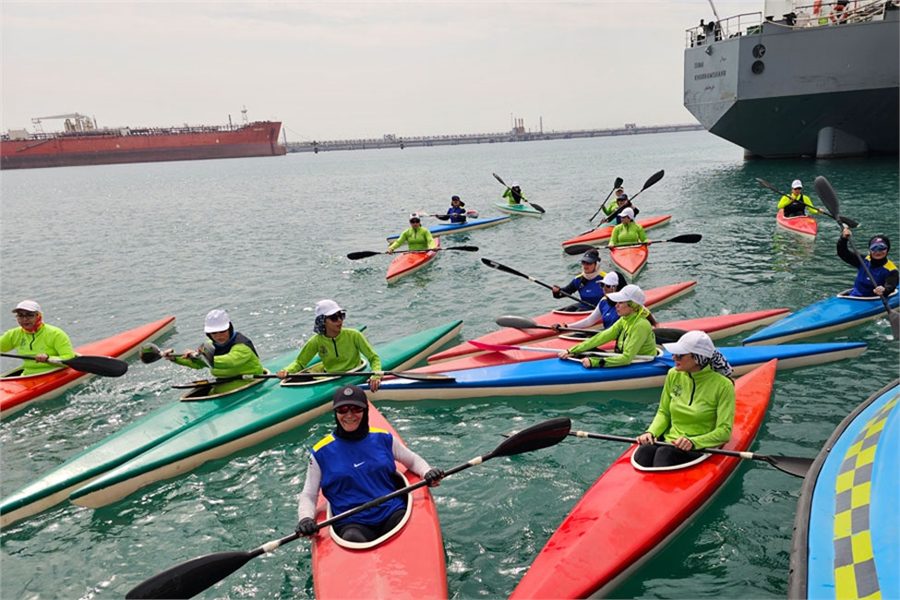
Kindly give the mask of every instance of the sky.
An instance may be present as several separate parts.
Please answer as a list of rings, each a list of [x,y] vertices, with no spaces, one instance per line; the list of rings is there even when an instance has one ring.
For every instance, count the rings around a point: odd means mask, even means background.
[[[527,130],[553,131],[696,122],[682,105],[684,31],[713,15],[708,0],[535,1],[299,2],[57,2],[3,0],[0,8],[0,130],[34,128],[31,118],[77,112],[95,118],[100,127],[202,125],[240,123],[244,105],[250,120],[282,120],[288,141],[302,141],[509,131],[512,117],[523,119]],[[763,0],[714,0],[720,17],[763,10]],[[45,131],[62,130],[61,119],[42,122]]]

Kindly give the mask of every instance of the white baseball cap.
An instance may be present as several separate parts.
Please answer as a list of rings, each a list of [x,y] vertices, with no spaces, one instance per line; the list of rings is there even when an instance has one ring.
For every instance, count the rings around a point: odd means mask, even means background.
[[[715,347],[710,337],[705,332],[694,330],[696,331],[690,331],[681,336],[677,342],[673,343],[666,343],[662,346],[672,354],[696,354],[706,357],[711,357],[715,351]]]
[[[601,281],[602,285],[613,286],[619,286],[619,278],[617,272],[611,271],[605,275]]]
[[[224,309],[213,309],[206,315],[204,329],[205,333],[216,333],[228,330],[231,324],[229,315]]]
[[[628,217],[632,219],[633,220],[635,216],[634,211],[631,207],[629,207],[622,210],[619,215],[621,217]]]
[[[520,187],[518,182],[514,181],[513,180],[510,187],[514,188],[516,187]]]
[[[415,220],[421,220],[421,218],[419,214],[415,212],[414,212],[409,215],[409,219],[410,221]]]
[[[42,312],[40,305],[36,301],[30,300],[22,300],[12,311],[14,313],[19,310],[24,310],[24,311],[40,313]]]
[[[623,287],[622,290],[606,295],[612,302],[622,302],[631,301],[643,306],[646,298],[644,293],[638,285],[630,284]]]
[[[797,179],[793,181],[791,185],[792,189],[795,188],[802,188],[803,186],[801,180]]]
[[[343,311],[343,310],[335,301],[328,299],[318,301],[315,308],[315,316],[329,316],[337,313]]]

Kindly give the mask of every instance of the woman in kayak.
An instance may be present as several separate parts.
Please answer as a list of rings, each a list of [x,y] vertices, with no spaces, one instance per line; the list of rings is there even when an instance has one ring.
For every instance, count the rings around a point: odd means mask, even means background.
[[[632,204],[628,196],[621,187],[616,192],[614,203],[610,203],[603,207],[604,214],[608,217],[616,213],[617,210],[627,208],[631,208],[634,212],[634,219],[639,213],[639,209]],[[617,224],[621,223],[621,212],[615,218],[615,223]]]
[[[18,355],[33,357],[33,359],[24,360],[21,372],[16,376],[30,376],[64,368],[56,364],[47,362],[51,359],[67,360],[76,357],[69,336],[61,329],[43,322],[41,306],[34,300],[23,300],[13,310],[18,326],[4,332],[0,340],[0,352],[7,352],[16,348]]]
[[[450,223],[467,223],[467,212],[465,209],[465,203],[461,201],[460,197],[457,195],[453,195],[451,199],[451,205],[447,212],[450,217]]]
[[[634,209],[629,207],[624,209],[619,216],[621,222],[614,227],[607,247],[613,247],[625,245],[632,245],[647,242],[647,237],[644,228],[634,221],[635,214]]]
[[[598,305],[604,294],[601,283],[604,273],[599,270],[599,250],[590,248],[581,258],[582,273],[564,287],[552,286],[551,290],[554,298],[563,298],[563,293],[571,295],[578,292],[582,302],[565,307],[564,311],[584,311],[592,309]]]
[[[857,275],[849,295],[856,297],[889,296],[898,288],[898,267],[886,257],[890,249],[890,241],[888,237],[883,235],[876,235],[869,240],[869,255],[863,258],[850,250],[848,246],[851,230],[845,226],[837,244],[837,254],[843,261],[857,269]],[[875,278],[875,283],[870,279],[864,267],[860,264],[860,260],[864,261]]]
[[[625,278],[614,270],[605,274],[600,283],[604,294],[594,309],[588,316],[569,324],[556,323],[552,326],[558,333],[564,328],[590,328],[602,321],[604,330],[609,328],[620,318],[615,308],[615,303],[609,300],[608,295],[621,290],[625,284]],[[651,315],[651,324],[653,324]]]
[[[518,183],[513,182],[511,187],[504,192],[502,197],[507,199],[508,205],[519,205],[525,199],[520,187]]]
[[[314,335],[304,344],[295,360],[285,368],[277,372],[277,376],[282,379],[293,373],[306,369],[315,356],[319,356],[324,372],[347,372],[358,368],[362,364],[361,356],[365,356],[372,371],[380,372],[382,367],[379,357],[363,334],[358,330],[342,327],[347,313],[333,300],[325,299],[316,303],[315,312]],[[374,374],[368,381],[371,392],[377,392],[380,384],[380,376]]]
[[[608,294],[608,299],[615,304],[615,309],[619,317],[610,328],[601,331],[589,339],[574,346],[568,350],[560,353],[559,357],[564,359],[598,347],[612,340],[616,341],[615,353],[607,357],[587,357],[582,359],[582,365],[587,368],[598,367],[616,367],[630,365],[638,355],[655,356],[656,352],[655,338],[649,318],[651,313],[642,305],[645,301],[645,293],[636,285],[631,284],[623,287],[621,291]]]
[[[368,402],[364,391],[358,387],[350,385],[337,389],[333,396],[333,409],[336,426],[332,433],[324,437],[312,447],[304,486],[299,497],[297,533],[308,537],[317,531],[315,519],[317,498],[320,489],[330,505],[332,513],[336,515],[397,490],[393,477],[397,461],[422,478],[432,487],[438,485],[444,474],[440,469],[433,468],[421,457],[406,447],[385,430],[369,427],[368,414]],[[406,511],[406,502],[399,496],[341,520],[333,526],[336,534],[345,540],[352,542],[366,542],[374,540],[391,530],[401,521]]]
[[[196,350],[188,350],[177,356],[171,350],[162,352],[163,357],[177,364],[195,369],[210,368],[212,375],[217,378],[237,377],[243,375],[256,375],[263,374],[265,370],[261,363],[257,352],[251,340],[241,333],[236,331],[227,312],[221,309],[213,309],[205,316],[204,331],[210,341]]]
[[[435,248],[436,243],[428,229],[421,226],[421,217],[416,213],[412,213],[409,219],[410,227],[402,232],[398,239],[389,245],[387,252],[389,255],[397,248],[406,243],[410,251],[423,251]]]
[[[812,214],[818,214],[819,211],[814,208],[811,199],[807,196],[803,194],[803,188],[802,183],[798,178],[792,182],[792,190],[790,194],[782,196],[777,206],[778,210],[784,209],[784,217],[792,217],[805,216],[807,210]]]
[[[664,467],[687,463],[696,459],[702,454],[694,450],[724,445],[730,438],[735,414],[735,393],[731,366],[715,348],[712,341],[706,333],[699,331],[688,331],[677,342],[662,344],[672,355],[675,365],[667,374],[657,413],[646,432],[637,437],[639,445],[633,456],[636,463],[645,467]],[[673,445],[667,446],[653,444],[658,438]]]

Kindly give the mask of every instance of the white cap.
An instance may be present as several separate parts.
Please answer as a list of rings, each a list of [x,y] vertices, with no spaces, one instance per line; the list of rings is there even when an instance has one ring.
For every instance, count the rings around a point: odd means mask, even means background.
[[[414,212],[409,215],[409,220],[411,220],[416,219],[421,220],[421,218],[419,214],[415,212]]]
[[[520,187],[518,182],[514,181],[513,180],[510,187],[514,188],[515,187]]]
[[[602,285],[613,286],[619,286],[619,278],[617,272],[611,271],[605,275],[601,281]]]
[[[623,209],[619,214],[620,217],[628,217],[632,219],[633,220],[635,216],[634,211],[631,207],[630,207]]]
[[[672,354],[696,354],[706,357],[712,357],[715,351],[715,347],[711,339],[704,331],[690,331],[681,336],[677,342],[673,343],[666,343],[662,346]]]
[[[343,310],[335,301],[329,299],[325,299],[317,302],[315,309],[315,316],[329,316],[337,313]]]
[[[803,186],[801,180],[797,179],[795,179],[792,183],[791,187],[794,188],[802,188]]]
[[[231,324],[229,315],[224,309],[213,309],[206,315],[204,329],[205,333],[216,333],[228,330]]]
[[[19,310],[24,310],[24,311],[40,313],[42,310],[40,306],[36,301],[30,300],[23,300],[14,308],[12,312],[15,312]]]
[[[631,301],[643,306],[646,298],[644,293],[638,285],[630,284],[623,287],[622,290],[606,295],[612,302],[622,302]]]

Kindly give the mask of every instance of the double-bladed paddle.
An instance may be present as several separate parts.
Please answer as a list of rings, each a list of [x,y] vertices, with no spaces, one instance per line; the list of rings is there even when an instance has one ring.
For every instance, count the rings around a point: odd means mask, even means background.
[[[568,350],[521,345],[491,344],[472,340],[468,342],[478,349],[490,352],[520,351],[544,353],[557,355]],[[572,355],[573,358],[590,357],[603,357],[618,356],[621,354],[613,351],[599,351],[589,350]],[[634,362],[648,362],[657,358],[656,356],[646,355],[636,355],[632,358]]]
[[[148,343],[141,347],[139,357],[142,363],[147,364],[151,364],[174,352],[172,349],[161,350],[156,344]],[[214,362],[214,349],[208,344],[204,344],[195,351],[190,353],[193,358],[201,358],[209,368],[213,368]]]
[[[797,477],[804,478],[812,465],[814,459],[799,457],[765,455],[746,451],[735,451],[716,448],[695,449],[694,451],[703,453],[724,455],[738,458],[762,461],[767,463],[779,470]],[[636,444],[637,439],[622,436],[585,432],[587,431],[572,431],[569,435],[581,438],[587,438]],[[674,444],[656,441],[654,445],[667,446],[674,446]]]
[[[572,328],[563,326],[558,329],[551,326],[540,325],[531,319],[518,316],[508,315],[499,317],[494,321],[502,327],[509,327],[519,329],[539,329],[590,334],[594,335],[600,332],[599,330]],[[664,343],[675,342],[687,331],[674,328],[661,328],[654,328],[653,331],[658,343]],[[474,344],[474,340],[468,343]]]
[[[445,221],[456,215],[446,214],[434,214],[422,212],[416,212],[421,217],[433,217],[439,220]],[[478,211],[474,210],[468,210],[465,215],[468,218],[478,219],[479,215]]]
[[[690,244],[699,242],[702,238],[702,234],[683,234],[669,239],[661,240],[651,240],[634,244],[619,245],[614,248],[623,248],[643,246],[664,243],[686,243]],[[578,244],[564,248],[564,252],[569,255],[577,255],[597,247],[589,244]]]
[[[601,202],[600,206],[594,214],[590,217],[589,222],[592,222],[594,219],[601,211],[608,201],[613,192],[620,187],[621,187],[624,181],[621,177],[617,177],[614,181],[613,187],[607,195],[605,199]]]
[[[118,377],[124,375],[127,371],[128,367],[127,363],[121,360],[109,357],[101,356],[88,355],[65,359],[48,358],[47,362],[52,364],[63,365],[78,371],[102,376],[113,377]],[[6,353],[0,353],[0,356],[25,360],[33,360],[35,356]]]
[[[633,200],[641,193],[656,183],[664,177],[665,172],[664,170],[660,170],[649,177],[645,182],[642,188],[632,197],[630,197],[628,202],[621,207],[620,207],[605,219],[604,222],[609,223],[615,220],[624,209],[630,206]]]
[[[535,203],[528,200],[524,196],[520,196],[521,200],[529,204],[536,210],[542,214],[546,212],[541,206]],[[511,189],[503,180],[500,176],[493,172],[492,174],[494,178],[508,189]]]
[[[818,207],[811,207],[813,208],[821,213],[846,225],[851,228],[857,228],[860,223],[852,218],[840,215],[836,215],[833,210],[828,210]],[[770,190],[781,196],[791,197],[790,196],[782,192],[769,182],[761,178],[756,178],[756,180],[761,186]]]
[[[344,376],[356,376],[391,375],[398,378],[420,381],[450,383],[455,382],[455,377],[437,373],[418,373],[388,370],[386,371],[358,371],[336,372],[302,372],[288,374],[283,380],[290,382],[307,381],[318,378],[330,378]],[[210,379],[198,380],[183,384],[175,384],[170,387],[177,389],[187,389],[212,385],[240,380],[271,379],[278,378],[277,374],[268,374],[252,374]]]
[[[377,255],[388,254],[422,253],[423,252],[452,250],[471,252],[476,252],[480,249],[476,246],[452,246],[448,247],[441,247],[424,250],[408,250],[396,251],[391,253],[375,251],[368,251],[352,252],[347,255],[347,258],[351,260],[357,260]]]
[[[823,203],[827,206],[831,213],[832,218],[843,228],[840,212],[839,201],[829,181],[823,176],[819,176],[815,178],[814,186],[816,191]],[[887,299],[882,295],[880,298],[888,315],[890,325],[892,334],[894,340],[900,340],[900,316],[897,312],[892,310]],[[865,271],[874,286],[878,285],[868,265],[858,251],[853,243],[851,238],[848,237],[848,246],[856,256],[859,264]]]
[[[198,557],[175,566],[146,580],[129,591],[125,599],[166,598],[190,598],[216,584],[254,558],[271,552],[283,545],[299,538],[301,534],[295,532],[279,539],[270,541],[253,550],[245,552],[221,552]],[[445,471],[444,478],[499,456],[512,456],[552,446],[566,438],[571,429],[571,421],[567,418],[555,418],[534,425],[507,437],[494,450]],[[372,500],[317,524],[317,531],[347,517],[425,486],[427,482],[423,480]]]
[[[490,259],[482,258],[481,262],[487,266],[498,270],[524,278],[553,291],[553,286],[524,273]],[[596,304],[590,302],[579,298],[573,295],[567,293],[560,290],[559,294],[594,308]]]

